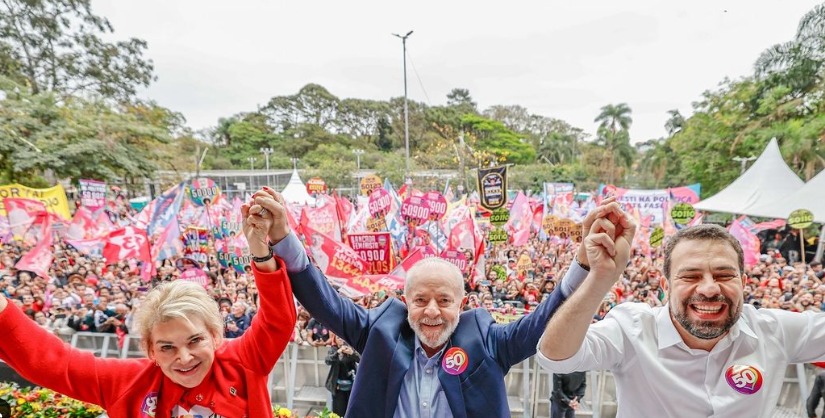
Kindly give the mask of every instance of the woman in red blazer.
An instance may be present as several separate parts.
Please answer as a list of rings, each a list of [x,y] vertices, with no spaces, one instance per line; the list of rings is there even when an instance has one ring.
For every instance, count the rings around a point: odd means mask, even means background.
[[[261,200],[272,198],[256,194],[253,202],[242,206],[243,228],[254,260],[252,269],[260,292],[260,308],[249,330],[239,339],[223,341],[223,322],[216,303],[200,285],[184,281],[174,281],[154,289],[142,303],[136,315],[136,328],[144,343],[147,359],[104,359],[70,347],[40,327],[4,298],[0,297],[0,329],[4,330],[0,343],[0,358],[31,382],[83,401],[101,405],[111,418],[205,416],[230,418],[241,417],[273,417],[266,379],[291,338],[296,316],[290,284],[282,261],[272,257],[267,241],[267,232],[272,222],[272,215],[260,206]]]

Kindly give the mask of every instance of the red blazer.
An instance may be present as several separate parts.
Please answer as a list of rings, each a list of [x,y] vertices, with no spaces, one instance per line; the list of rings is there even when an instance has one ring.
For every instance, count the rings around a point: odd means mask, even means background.
[[[197,388],[187,389],[169,380],[155,364],[147,358],[137,359],[105,359],[95,357],[92,353],[72,348],[39,326],[11,303],[0,314],[0,357],[25,378],[34,383],[82,401],[101,405],[112,418],[129,418],[168,417],[176,403],[189,407],[194,404],[210,407],[216,413],[227,418],[256,417],[272,417],[267,378],[291,337],[296,319],[296,313],[290,284],[283,261],[278,259],[279,271],[264,274],[252,266],[260,294],[259,310],[251,326],[242,337],[223,343],[217,350],[211,372]]]

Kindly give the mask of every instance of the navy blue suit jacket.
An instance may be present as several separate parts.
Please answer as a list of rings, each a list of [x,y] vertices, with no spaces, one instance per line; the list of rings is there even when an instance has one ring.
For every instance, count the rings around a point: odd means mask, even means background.
[[[358,418],[393,417],[404,377],[413,363],[415,335],[408,322],[406,305],[393,297],[377,308],[368,310],[339,295],[328,283],[323,274],[312,264],[300,273],[288,273],[294,294],[311,315],[347,341],[361,354],[361,361],[351,394],[346,416]],[[468,354],[468,365],[464,372],[456,376],[447,373],[440,367],[438,376],[454,417],[459,418],[488,417],[510,417],[504,378],[511,367],[536,353],[536,347],[550,317],[564,301],[561,290],[556,290],[530,314],[510,324],[497,324],[486,310],[476,309],[462,313],[457,327],[448,342],[448,347],[460,347]]]

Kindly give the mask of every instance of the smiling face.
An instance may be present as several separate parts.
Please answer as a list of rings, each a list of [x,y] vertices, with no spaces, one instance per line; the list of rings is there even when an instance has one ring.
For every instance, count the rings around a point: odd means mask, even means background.
[[[152,343],[149,347],[149,358],[155,361],[166,376],[175,383],[187,388],[193,388],[199,385],[208,374],[214,361],[216,346],[215,338],[208,330],[204,322],[200,318],[194,317],[191,322],[184,319],[176,318],[157,323],[152,330]]]
[[[687,239],[680,242],[672,249],[669,285],[669,307],[672,321],[685,342],[691,348],[709,349],[728,332],[740,317],[743,303],[743,288],[745,278],[739,268],[737,252],[725,241],[715,240]]]
[[[443,263],[426,260],[427,264],[409,272],[407,277],[415,279],[408,280],[403,299],[407,306],[408,312],[408,322],[424,347],[428,355],[432,355],[444,346],[458,325],[460,312],[463,306],[463,291],[461,273],[455,266],[448,262]]]

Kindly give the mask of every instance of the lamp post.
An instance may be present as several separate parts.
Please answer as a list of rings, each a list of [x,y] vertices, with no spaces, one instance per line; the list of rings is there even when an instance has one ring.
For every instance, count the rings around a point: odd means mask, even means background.
[[[413,32],[411,29],[406,35],[392,34],[402,40],[403,62],[404,86],[404,110],[405,132],[405,171],[408,176],[409,174],[409,159],[410,155],[409,146],[409,137],[408,114],[407,85],[406,58],[406,40]]]
[[[265,166],[267,171],[269,171],[270,167],[269,162],[270,155],[274,152],[272,148],[270,147],[263,147],[259,150],[265,157],[266,164]]]
[[[357,163],[357,169],[360,173],[360,161],[361,155],[362,155],[366,152],[362,149],[356,149],[352,150],[352,153],[355,154]]]
[[[250,189],[254,189],[253,180],[254,163],[257,159],[254,157],[248,157],[247,159],[250,163],[250,173],[249,177]]]
[[[757,157],[750,155],[752,156],[746,157],[733,157],[733,160],[741,163],[740,173],[740,177],[745,171],[747,162],[755,160]]]

